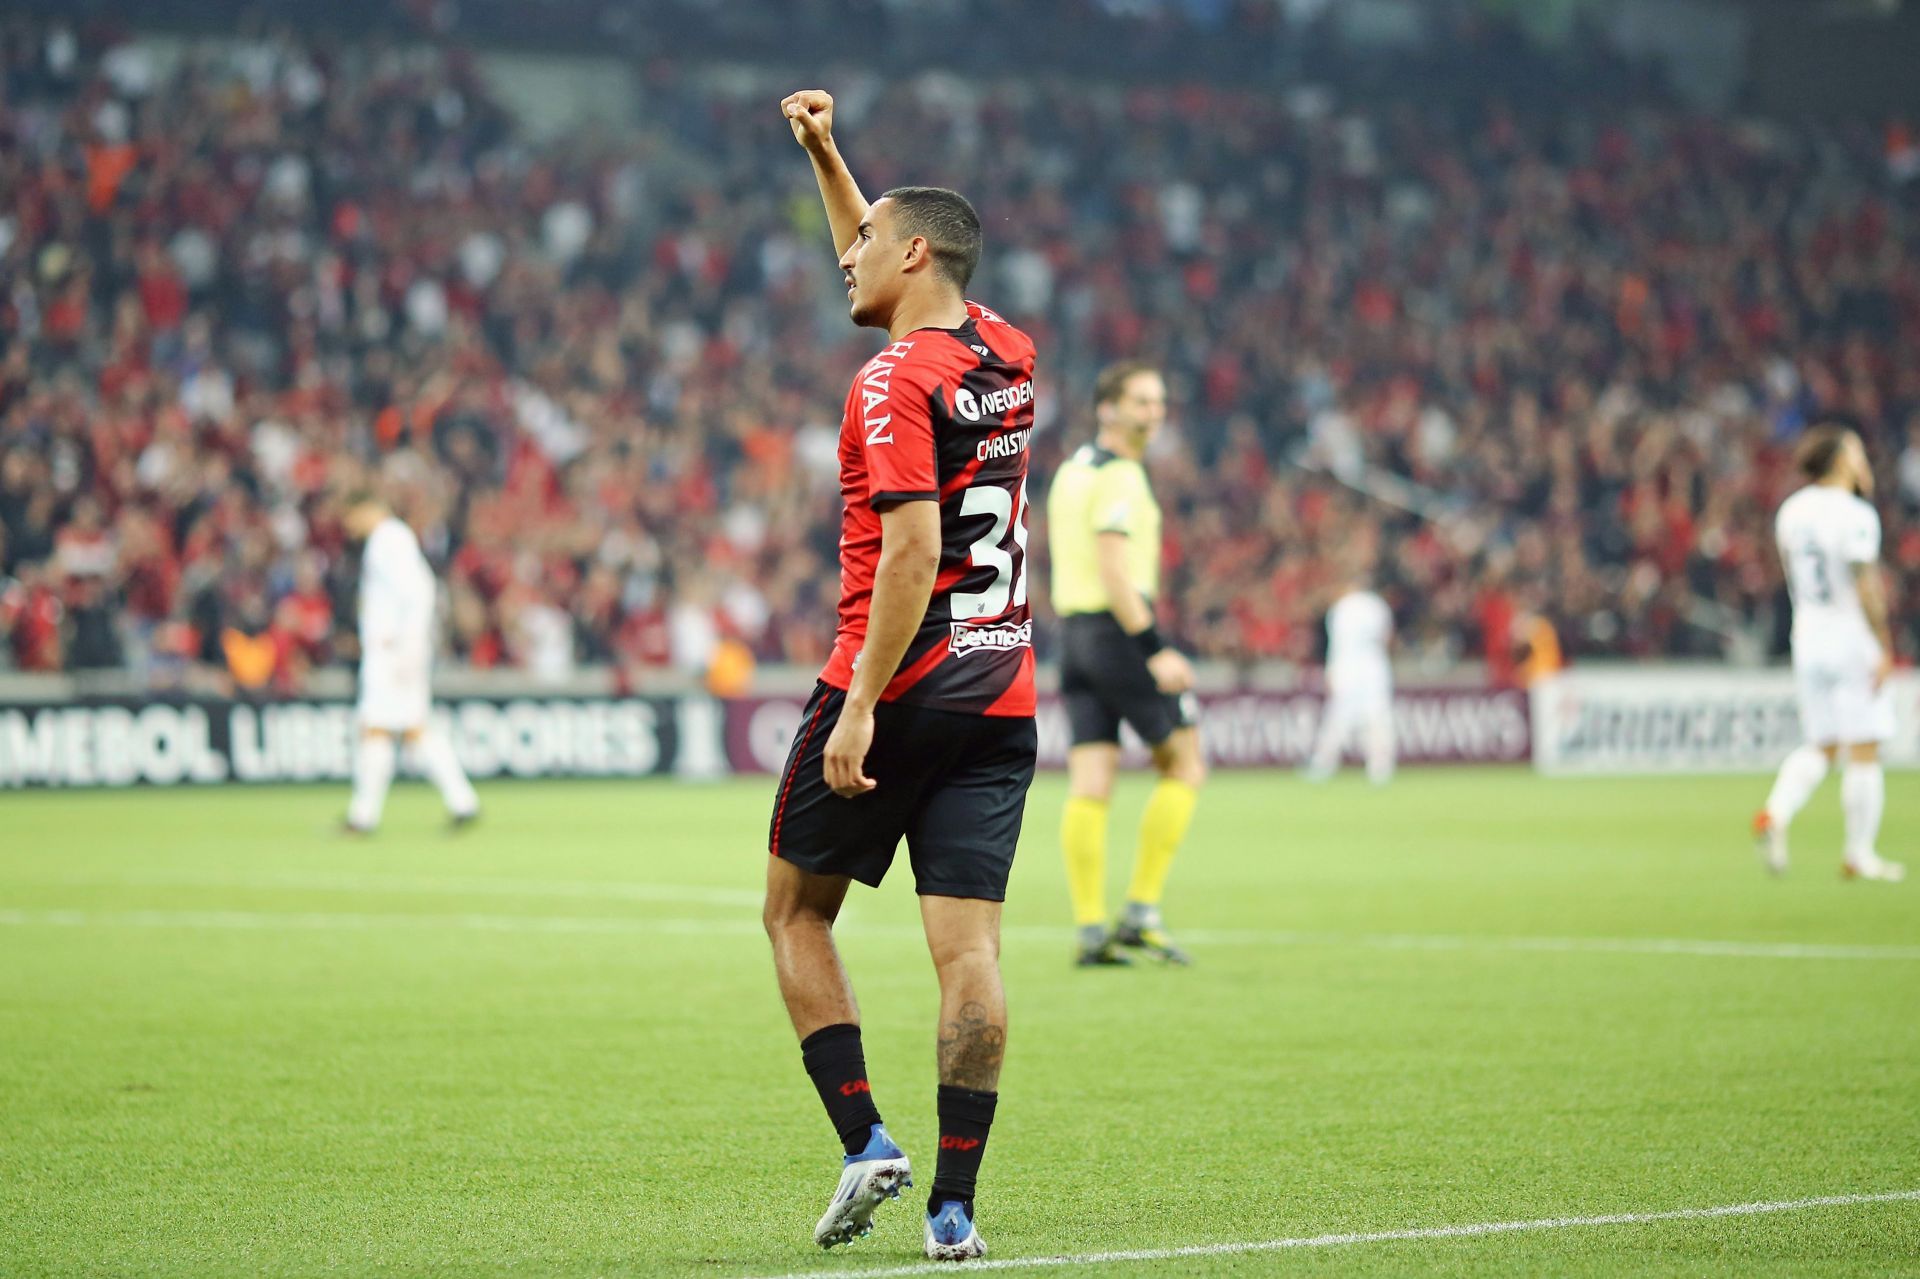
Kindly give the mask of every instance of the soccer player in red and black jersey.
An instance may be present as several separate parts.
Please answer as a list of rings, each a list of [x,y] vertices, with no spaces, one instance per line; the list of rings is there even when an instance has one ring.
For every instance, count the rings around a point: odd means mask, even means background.
[[[1000,913],[1035,760],[1033,657],[1026,565],[1027,447],[1034,420],[1033,345],[1026,335],[963,296],[982,249],[979,219],[964,197],[941,188],[899,187],[868,204],[834,145],[831,96],[815,89],[786,97],[781,112],[813,164],[846,281],[852,321],[887,331],[888,344],[857,373],[847,400],[840,438],[842,589],[836,645],[804,714],[775,796],[765,914],[780,985],[810,1075],[846,1149],[841,1182],[814,1236],[826,1248],[867,1233],[875,1207],[910,1183],[907,1157],[887,1135],[866,1075],[855,997],[834,946],[832,927],[852,880],[877,887],[905,838],[941,993],[938,1045],[940,1142],[924,1237],[929,1258],[961,1260],[986,1252],[973,1221],[975,1182],[995,1108],[1007,1023],[998,960]]]

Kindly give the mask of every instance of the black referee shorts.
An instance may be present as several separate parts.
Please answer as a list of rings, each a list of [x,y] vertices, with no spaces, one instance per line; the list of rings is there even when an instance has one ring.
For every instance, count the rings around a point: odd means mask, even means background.
[[[1149,746],[1161,746],[1175,730],[1198,725],[1197,700],[1191,694],[1171,695],[1160,692],[1138,649],[1110,612],[1068,615],[1062,621],[1063,645],[1060,688],[1070,722],[1072,744],[1118,743],[1121,723],[1126,722]]]
[[[768,845],[772,855],[814,874],[846,876],[877,887],[889,869],[902,837],[907,841],[918,894],[1002,901],[1005,893],[1038,751],[1034,719],[973,715],[891,703],[876,706],[874,738],[864,767],[876,789],[851,799],[835,795],[823,779],[823,749],[845,703],[846,692],[820,682],[807,705],[776,792]]]

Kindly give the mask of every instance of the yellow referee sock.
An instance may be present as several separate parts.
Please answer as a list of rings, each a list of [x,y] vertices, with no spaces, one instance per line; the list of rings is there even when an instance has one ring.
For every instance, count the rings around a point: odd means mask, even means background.
[[[1076,925],[1082,927],[1099,925],[1104,922],[1106,912],[1105,891],[1109,805],[1106,801],[1070,796],[1066,802],[1062,820],[1061,839]]]
[[[1189,827],[1197,802],[1197,790],[1186,783],[1163,777],[1152,792],[1142,818],[1139,847],[1128,895],[1128,902],[1148,906],[1158,905],[1175,855]]]

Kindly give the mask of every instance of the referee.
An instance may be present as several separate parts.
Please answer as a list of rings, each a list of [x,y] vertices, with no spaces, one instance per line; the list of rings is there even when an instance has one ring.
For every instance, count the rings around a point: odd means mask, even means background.
[[[1159,585],[1162,518],[1141,461],[1166,415],[1166,385],[1158,369],[1131,361],[1105,368],[1095,383],[1096,437],[1061,464],[1048,498],[1053,604],[1063,629],[1061,689],[1070,721],[1069,792],[1062,823],[1062,842],[1078,935],[1079,966],[1130,964],[1130,949],[1176,965],[1191,962],[1165,932],[1159,908],[1171,863],[1188,829],[1204,777],[1190,664],[1183,655],[1164,644],[1154,625],[1153,601]],[[1123,915],[1110,932],[1106,927],[1106,856],[1110,798],[1120,759],[1119,728],[1124,720],[1150,747],[1159,779],[1144,812],[1134,870]]]

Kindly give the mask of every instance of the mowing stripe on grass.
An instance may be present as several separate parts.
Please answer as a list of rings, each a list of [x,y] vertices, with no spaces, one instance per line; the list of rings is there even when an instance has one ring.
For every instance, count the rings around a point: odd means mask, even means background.
[[[0,909],[0,925],[83,927],[97,926],[151,928],[222,929],[249,931],[359,931],[421,928],[432,929],[561,934],[678,935],[749,935],[763,932],[759,920],[646,919],[610,917],[384,913],[131,910],[123,911],[50,910],[32,911]]]
[[[759,919],[664,918],[456,913],[269,912],[241,910],[93,910],[0,908],[0,926],[125,927],[327,931],[419,928],[544,934],[718,936],[754,935],[762,931]],[[1182,932],[1182,938],[1202,945],[1346,948],[1475,952],[1609,954],[1789,960],[1920,961],[1920,946],[1750,942],[1693,939],[1540,937],[1197,930]],[[923,933],[915,924],[855,923],[846,930],[847,938],[919,939]],[[1060,945],[1065,931],[1032,925],[1007,927],[1002,936],[1011,941]]]
[[[992,1269],[1018,1269],[1156,1261],[1391,1242],[1436,1240],[1585,1227],[1629,1225],[1748,1216],[1814,1209],[1920,1200],[1920,1190],[1868,1194],[1849,1194],[1663,1211],[1546,1218],[1366,1232],[1356,1232],[1155,1249],[1123,1250],[1058,1256],[973,1260],[958,1267],[950,1261],[842,1271],[850,1279],[954,1273],[961,1268],[968,1272]],[[814,1279],[822,1270],[795,1272],[769,1279]]]
[[[1417,950],[1489,950],[1555,953],[1610,953],[1780,959],[1853,959],[1920,960],[1920,946],[1730,941],[1704,939],[1512,936],[1428,934],[1370,934],[1213,930],[1181,930],[1179,940],[1203,945],[1352,946],[1374,949]]]
[[[142,871],[115,878],[77,877],[46,881],[70,886],[101,887],[143,885],[404,895],[533,897],[690,903],[760,910],[763,898],[758,890],[636,881],[560,880],[487,877],[294,872],[234,876],[194,872]],[[1182,942],[1229,946],[1314,946],[1409,950],[1502,950],[1549,953],[1580,952],[1686,955],[1747,958],[1920,960],[1920,947],[1672,938],[1548,937],[1448,934],[1386,934],[1204,928],[1180,931]],[[1010,926],[1003,933],[1011,939],[1059,941],[1059,931],[1044,927]],[[917,928],[872,926],[875,935],[919,935]],[[667,922],[669,931],[698,933],[702,921]],[[578,929],[583,932],[620,931],[596,920]],[[711,931],[730,936],[740,929],[722,922]],[[470,926],[510,931],[510,924],[490,922]],[[566,931],[544,922],[531,931]],[[850,921],[856,917],[857,905],[842,915]],[[862,924],[851,935],[870,930]]]

